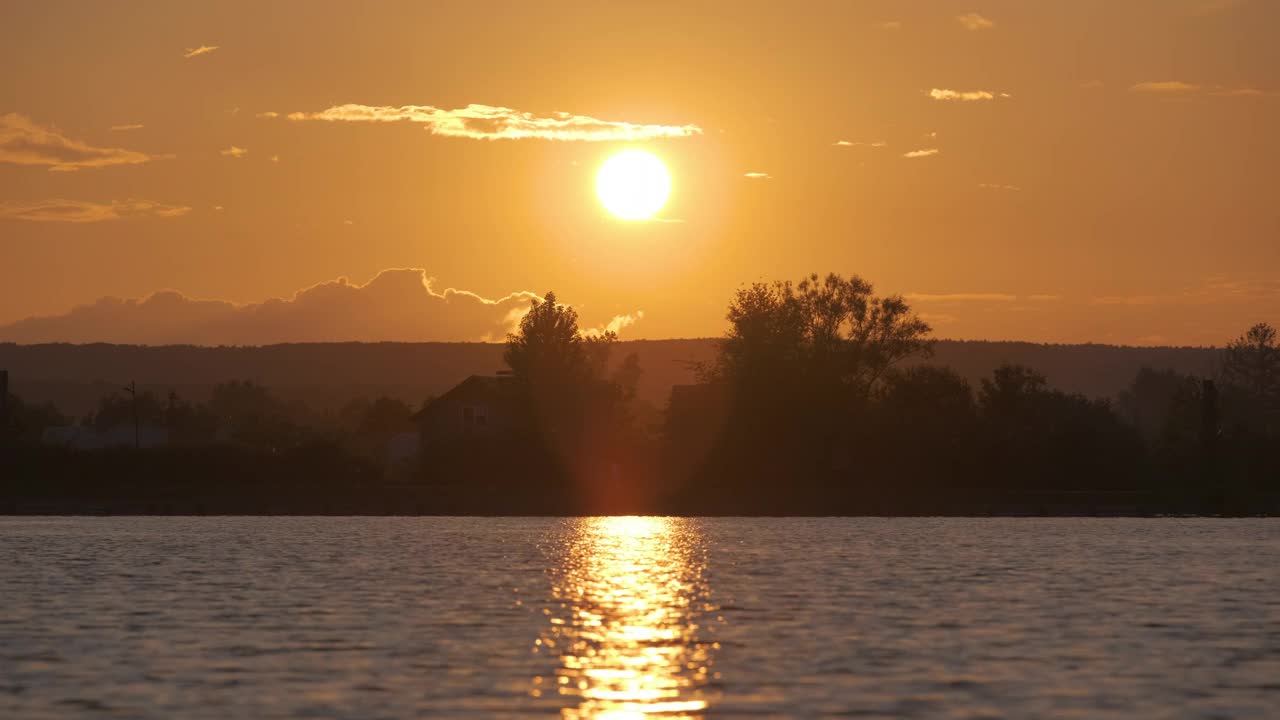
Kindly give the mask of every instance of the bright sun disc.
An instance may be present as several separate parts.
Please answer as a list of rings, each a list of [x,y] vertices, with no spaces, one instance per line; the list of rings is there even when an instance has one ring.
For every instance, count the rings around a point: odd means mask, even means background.
[[[612,156],[601,166],[596,179],[597,194],[605,208],[614,215],[625,220],[642,220],[650,218],[662,208],[670,194],[671,186],[670,176],[660,159],[645,150],[624,150]]]

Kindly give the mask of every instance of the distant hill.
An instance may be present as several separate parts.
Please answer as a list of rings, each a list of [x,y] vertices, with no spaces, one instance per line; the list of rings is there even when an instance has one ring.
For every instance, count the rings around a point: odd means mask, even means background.
[[[171,390],[188,399],[206,400],[213,385],[232,379],[248,379],[269,386],[286,399],[302,401],[317,410],[335,408],[354,398],[386,394],[417,404],[430,396],[440,394],[469,375],[501,370],[503,345],[482,343],[326,343],[231,347],[42,344],[21,345],[0,342],[0,367],[10,371],[11,391],[30,401],[52,401],[67,413],[81,415],[95,408],[99,398],[135,379],[140,388],[167,394]],[[932,363],[950,366],[974,383],[1004,361],[1025,364],[1045,373],[1055,387],[1096,397],[1112,397],[1127,385],[1140,367],[1171,368],[1188,374],[1211,375],[1217,352],[1210,348],[1132,347],[1097,345],[1047,345],[1016,342],[938,341]],[[615,354],[615,361],[634,351],[644,371],[639,390],[641,398],[661,408],[672,385],[693,382],[692,363],[712,359],[715,341],[710,339],[623,341]]]

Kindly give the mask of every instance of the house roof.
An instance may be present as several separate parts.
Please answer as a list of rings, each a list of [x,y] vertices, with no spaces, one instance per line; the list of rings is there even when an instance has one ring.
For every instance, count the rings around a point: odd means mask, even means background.
[[[511,375],[472,375],[467,378],[434,400],[413,416],[413,421],[421,421],[440,408],[452,406],[457,403],[482,399],[495,400],[500,398],[515,381]]]

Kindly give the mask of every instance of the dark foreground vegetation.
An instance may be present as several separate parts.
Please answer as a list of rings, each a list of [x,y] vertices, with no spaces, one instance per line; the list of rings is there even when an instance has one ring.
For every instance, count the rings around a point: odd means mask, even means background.
[[[661,413],[636,400],[643,369],[635,356],[610,361],[616,337],[581,333],[573,310],[548,297],[534,305],[505,345],[506,374],[469,380],[419,409],[387,396],[320,413],[279,399],[267,388],[248,382],[224,383],[204,403],[146,393],[109,395],[79,424],[104,432],[133,427],[135,445],[143,446],[143,428],[164,428],[163,446],[76,450],[50,445],[48,429],[75,425],[55,408],[10,398],[0,466],[0,513],[484,514],[671,513],[686,514],[1271,514],[1280,512],[1280,354],[1273,328],[1259,323],[1221,350],[1212,376],[1195,376],[1165,368],[1142,368],[1120,395],[1105,401],[1057,390],[1033,367],[1004,364],[974,384],[950,367],[930,364],[930,329],[899,296],[879,297],[862,278],[833,276],[750,286],[737,293],[728,310],[729,330],[712,357],[696,366],[697,383],[676,386]],[[413,438],[416,457],[388,451]]]

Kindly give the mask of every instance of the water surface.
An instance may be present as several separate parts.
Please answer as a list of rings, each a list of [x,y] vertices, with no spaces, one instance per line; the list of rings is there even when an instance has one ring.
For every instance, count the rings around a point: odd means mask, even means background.
[[[851,715],[865,717],[1271,717],[1280,705],[1280,521],[1141,519],[229,518],[0,518],[0,717],[226,718],[231,717],[698,717]]]

